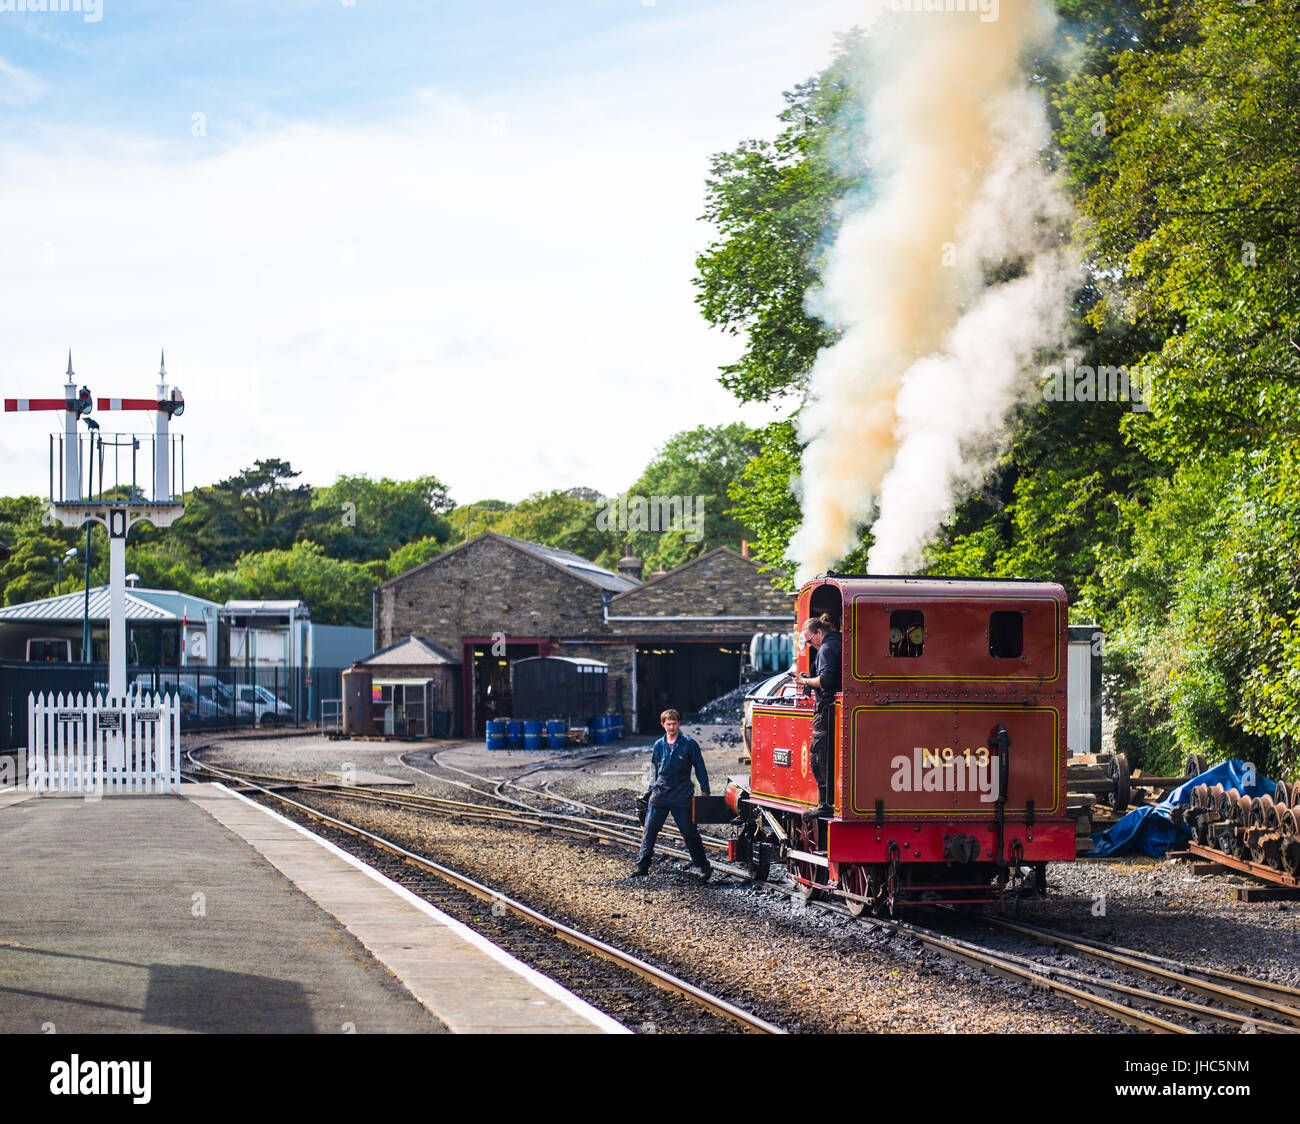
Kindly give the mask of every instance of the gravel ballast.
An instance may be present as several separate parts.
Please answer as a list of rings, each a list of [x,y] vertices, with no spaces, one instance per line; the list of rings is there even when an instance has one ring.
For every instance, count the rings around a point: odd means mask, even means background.
[[[921,951],[914,942],[836,915],[826,915],[732,878],[701,886],[677,861],[657,863],[647,880],[630,880],[631,853],[551,834],[366,805],[321,795],[310,800],[600,936],[792,1029],[811,1031],[924,1032],[1117,1032],[1125,1029],[1112,1020],[1026,986],[1010,983]],[[1019,918],[1129,947],[1290,985],[1300,985],[1299,903],[1236,903],[1231,897],[1232,875],[1191,876],[1187,865],[1150,858],[1052,865],[1050,898],[1022,902]],[[215,764],[317,780],[348,766],[413,784],[410,791],[482,801],[451,780],[490,792],[493,785],[441,769],[448,764],[496,778],[511,777],[543,763],[557,765],[524,777],[520,783],[620,811],[630,811],[635,794],[643,789],[649,744],[645,739],[590,762],[556,761],[545,754],[487,752],[479,743],[377,743],[288,738],[226,743],[203,754]],[[701,742],[715,794],[728,773],[746,773],[734,746],[709,738],[709,726],[687,728]],[[533,796],[508,789],[509,794],[549,808],[544,792]],[[442,776],[436,778],[402,763],[402,757]],[[970,935],[994,944],[982,925]]]

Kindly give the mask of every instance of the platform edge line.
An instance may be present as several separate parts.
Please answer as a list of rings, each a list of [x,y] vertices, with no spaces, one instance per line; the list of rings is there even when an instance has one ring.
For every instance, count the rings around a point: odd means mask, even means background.
[[[301,825],[218,782],[211,782],[215,788],[255,808],[310,839],[393,892],[415,908],[447,927],[462,939],[535,986],[541,991],[608,1034],[632,1034],[631,1030],[542,973],[519,960],[484,936],[431,904],[333,843],[318,836]]]

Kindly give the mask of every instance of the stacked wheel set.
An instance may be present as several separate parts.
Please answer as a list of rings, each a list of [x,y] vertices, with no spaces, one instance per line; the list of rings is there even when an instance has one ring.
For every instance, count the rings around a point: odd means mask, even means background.
[[[1212,847],[1243,861],[1251,861],[1300,878],[1300,811],[1291,805],[1300,799],[1300,780],[1288,783],[1279,781],[1273,796],[1263,795],[1255,797],[1241,794],[1236,788],[1225,789],[1221,784],[1196,786],[1184,817],[1195,841],[1204,847]]]

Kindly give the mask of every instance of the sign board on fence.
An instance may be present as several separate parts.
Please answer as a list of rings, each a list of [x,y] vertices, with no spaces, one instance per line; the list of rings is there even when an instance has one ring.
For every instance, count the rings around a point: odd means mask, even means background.
[[[60,722],[82,722],[87,714],[84,710],[74,709],[72,710],[57,710],[55,716],[56,720]]]
[[[160,712],[156,709],[150,710],[139,710],[134,712],[133,716],[136,722],[158,722],[160,718]]]
[[[114,711],[96,712],[96,732],[120,732],[122,728],[122,713]]]

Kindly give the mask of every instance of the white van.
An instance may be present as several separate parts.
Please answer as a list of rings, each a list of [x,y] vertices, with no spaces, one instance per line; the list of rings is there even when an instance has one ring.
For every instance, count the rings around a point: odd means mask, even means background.
[[[72,649],[72,640],[64,638],[39,637],[26,640],[26,654],[25,659],[29,662],[54,662],[69,663],[73,662]]]

